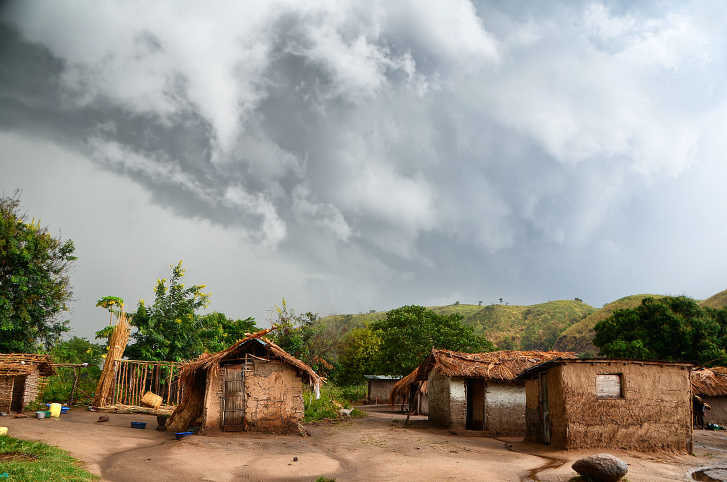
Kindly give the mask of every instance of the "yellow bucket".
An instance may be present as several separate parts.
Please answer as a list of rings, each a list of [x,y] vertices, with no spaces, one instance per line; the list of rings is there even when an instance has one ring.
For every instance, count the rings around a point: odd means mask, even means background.
[[[6,427],[0,427],[0,436],[4,436],[8,434],[8,428]]]
[[[51,417],[59,417],[61,412],[62,405],[59,403],[51,403],[50,405],[50,409],[49,409]]]

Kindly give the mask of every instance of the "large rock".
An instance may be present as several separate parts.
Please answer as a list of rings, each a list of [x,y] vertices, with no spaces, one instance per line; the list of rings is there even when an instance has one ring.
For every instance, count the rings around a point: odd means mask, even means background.
[[[575,471],[582,476],[601,482],[615,482],[625,476],[628,470],[628,465],[624,462],[616,457],[609,454],[598,454],[577,460],[572,466]]]

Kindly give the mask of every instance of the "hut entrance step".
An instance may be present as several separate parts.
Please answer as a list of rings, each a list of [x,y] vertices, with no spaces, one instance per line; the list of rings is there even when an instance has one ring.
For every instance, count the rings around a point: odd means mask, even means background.
[[[244,399],[244,381],[243,364],[236,364],[222,366],[224,385],[223,408],[222,427],[223,431],[242,431],[243,427],[245,400]]]

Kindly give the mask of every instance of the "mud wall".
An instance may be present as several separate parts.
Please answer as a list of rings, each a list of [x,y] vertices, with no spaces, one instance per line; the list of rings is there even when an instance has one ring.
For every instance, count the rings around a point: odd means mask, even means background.
[[[557,366],[537,375],[536,378],[527,380],[525,385],[526,403],[525,410],[526,440],[542,443],[548,443],[556,447],[565,447],[566,443],[567,428],[565,406],[562,389],[562,380],[561,367]],[[541,400],[541,383],[546,385],[546,393],[542,394],[547,398],[547,411]],[[550,438],[549,443],[544,436],[544,417],[548,422]]]
[[[565,364],[548,371],[553,372],[559,369],[562,380],[562,398],[565,402],[565,420],[553,417],[553,446],[570,449],[585,448],[617,448],[625,450],[691,452],[692,435],[691,390],[689,372],[686,367],[618,362],[607,363],[577,363]],[[600,399],[596,398],[595,381],[598,374],[621,374],[623,398],[613,399]],[[562,436],[555,437],[555,428],[562,432]],[[551,404],[556,401],[551,392]]]
[[[443,427],[448,427],[450,422],[449,403],[450,403],[449,390],[449,378],[442,375],[433,370],[429,375],[427,387],[428,389],[428,411],[429,420],[435,425]]]
[[[488,382],[486,388],[485,408],[486,412],[485,418],[486,422],[485,428],[488,433],[495,435],[525,435],[525,408],[526,402],[525,387],[521,385],[503,384]]]
[[[727,426],[727,397],[701,397],[711,406],[711,410],[707,410],[704,417],[705,424],[714,423],[723,426]]]
[[[9,376],[0,376],[0,411],[9,413],[12,401],[12,394],[14,381],[13,377]]]
[[[398,380],[368,380],[368,399],[370,403],[388,404],[394,386]]]
[[[36,367],[33,371],[26,376],[25,383],[25,390],[23,398],[23,407],[29,403],[34,401],[38,398],[40,390],[40,378],[39,371]]]
[[[456,377],[451,377],[449,382],[450,416],[450,420],[449,427],[456,430],[462,430],[466,429],[467,406],[467,396],[464,378]]]
[[[206,431],[221,431],[222,415],[224,400],[224,384],[223,369],[219,370],[208,370],[205,388],[205,394],[203,404],[203,426]]]
[[[266,361],[255,359],[253,372],[245,377],[245,422],[247,430],[252,431],[281,433],[298,431],[298,422],[304,417],[304,409],[302,389],[303,383],[295,368],[278,360]]]

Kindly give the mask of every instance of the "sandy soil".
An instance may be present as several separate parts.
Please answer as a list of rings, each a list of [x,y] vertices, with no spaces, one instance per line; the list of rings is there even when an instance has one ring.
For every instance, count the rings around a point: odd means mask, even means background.
[[[110,422],[96,423],[99,414],[76,408],[60,419],[45,420],[1,418],[0,425],[9,426],[10,434],[19,438],[41,440],[66,449],[75,457],[85,462],[91,471],[110,481],[176,481],[282,480],[311,481],[322,475],[339,480],[415,480],[566,481],[576,475],[569,466],[579,457],[603,451],[555,451],[514,439],[492,439],[468,432],[454,434],[446,430],[430,427],[425,418],[414,416],[409,426],[403,427],[403,416],[370,408],[368,417],[334,424],[324,423],[307,425],[311,437],[266,435],[249,433],[191,436],[176,442],[172,434],[156,431],[155,416],[110,414]],[[684,480],[687,473],[699,466],[727,464],[727,433],[697,431],[695,435],[695,456],[650,455],[607,451],[624,459],[630,466],[629,476],[630,481]],[[148,422],[146,430],[131,429],[128,423],[133,420]]]

